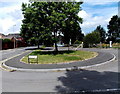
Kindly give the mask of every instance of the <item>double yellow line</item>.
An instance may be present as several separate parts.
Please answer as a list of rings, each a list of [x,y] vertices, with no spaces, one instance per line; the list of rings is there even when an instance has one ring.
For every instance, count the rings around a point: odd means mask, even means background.
[[[16,70],[9,69],[4,66],[3,67],[3,63],[4,63],[9,60],[16,57],[28,52],[30,51],[26,51],[24,52],[23,52],[14,56],[9,58],[2,61],[0,61],[0,68],[3,70],[11,72]]]

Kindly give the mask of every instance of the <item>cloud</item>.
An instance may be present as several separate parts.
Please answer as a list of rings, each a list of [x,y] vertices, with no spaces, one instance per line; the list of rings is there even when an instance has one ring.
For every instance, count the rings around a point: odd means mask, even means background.
[[[113,15],[117,14],[117,8],[118,10],[117,6],[112,6],[113,1],[114,2],[118,2],[120,0],[102,0],[104,1],[98,0],[83,0],[85,3],[82,4],[82,8],[83,10],[78,13],[78,16],[83,18],[83,22],[84,21],[82,25],[81,26],[82,30],[87,33],[88,32],[89,32],[95,29],[97,25],[102,25],[105,29],[110,19]],[[22,1],[23,2],[28,3],[29,0],[0,0],[0,33],[8,34],[9,33],[19,32],[20,30],[20,29],[22,22],[21,20],[23,19],[21,8]],[[13,25],[17,25],[15,26],[14,27],[14,31],[13,29]],[[98,6],[99,4],[99,8]]]
[[[21,9],[21,6],[23,2],[26,3],[28,3],[29,0],[0,0],[0,33],[6,34],[13,33],[19,33],[22,22],[23,17]]]
[[[87,11],[82,10],[80,12],[79,10],[78,16],[84,19],[87,19],[91,16],[85,12]]]
[[[99,25],[106,25],[108,22],[108,20],[105,20],[107,19],[101,16],[97,16],[95,17],[91,17],[90,19],[86,19],[88,20],[84,22],[85,23],[81,25],[83,29],[84,28],[92,28],[93,27],[94,28]]]
[[[83,3],[82,6],[82,12],[81,10],[78,14],[79,17],[83,18],[83,24],[80,25],[82,29],[83,32],[88,33],[92,32],[98,25],[101,25],[107,32],[107,25],[108,25],[110,20],[113,15],[117,15],[118,14],[118,10],[116,9],[118,9],[117,5],[117,1],[116,4],[114,1],[113,3],[111,2],[112,3],[104,2],[102,5],[98,2],[96,5],[94,2],[94,4],[91,2],[85,2],[87,3]],[[97,4],[99,3],[100,5]],[[106,3],[108,4],[105,4]]]
[[[120,0],[82,0],[86,3],[90,3],[92,5],[102,5],[107,4],[113,2],[119,2]]]
[[[0,30],[2,30],[1,33],[5,33],[3,34],[7,33],[8,29],[12,27],[14,23],[15,24],[16,23],[12,20],[14,19],[8,18],[4,18],[6,19],[0,19],[0,27],[1,25]]]
[[[22,22],[21,20],[23,19],[21,8],[22,2],[3,2],[4,6],[0,6],[0,33],[6,34],[18,32],[17,33],[20,31],[20,27]],[[13,29],[14,27],[14,31]],[[17,26],[14,26],[15,25]]]
[[[12,3],[17,2],[28,2],[30,0],[1,0],[0,2],[14,2]]]
[[[101,25],[103,28],[107,30],[107,26],[112,16],[106,16],[105,18],[104,16],[94,16],[94,17],[90,15],[88,16],[88,18],[87,17],[83,17],[83,19],[85,19],[85,20],[83,20],[83,24],[81,24],[81,28],[82,28],[83,32],[89,33],[89,32],[91,32],[96,29],[95,29],[98,25]],[[88,15],[88,14],[87,14]],[[86,19],[85,18],[86,18]]]

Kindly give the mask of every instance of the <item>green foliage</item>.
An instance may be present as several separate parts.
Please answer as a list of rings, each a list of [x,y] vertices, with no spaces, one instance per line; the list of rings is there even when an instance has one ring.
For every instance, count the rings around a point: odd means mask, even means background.
[[[84,47],[94,46],[92,45],[95,44],[96,44],[100,42],[100,33],[95,31],[94,31],[91,33],[87,34],[84,38]]]
[[[120,37],[120,17],[119,19],[118,15],[114,15],[116,16],[113,16],[109,22],[109,25],[107,26],[108,28],[108,41],[109,41],[112,40],[110,41],[116,42],[116,38],[119,37]]]
[[[14,43],[9,39],[1,39],[2,41],[2,49],[8,49],[13,48]]]
[[[9,39],[3,39],[2,42],[5,43],[11,43],[11,40]]]
[[[82,42],[77,40],[73,43],[76,44],[81,44]]]
[[[23,15],[24,17],[22,26],[21,31],[21,36],[27,41],[32,41],[33,36],[34,38],[34,39],[38,45],[41,43],[43,43],[47,45],[48,42],[52,44],[55,43],[55,49],[57,52],[57,34],[59,30],[59,33],[63,33],[64,35],[65,40],[69,39],[67,40],[69,41],[70,37],[74,42],[77,38],[78,39],[80,40],[80,36],[84,36],[81,33],[81,29],[79,25],[79,23],[82,23],[82,19],[77,16],[78,12],[81,10],[80,5],[83,3],[81,2],[68,2],[70,3],[62,2],[31,2],[28,4],[24,4],[23,2],[22,7]],[[81,38],[82,40],[82,37]]]
[[[100,24],[98,27],[97,25],[97,28],[93,31],[101,33],[100,34],[100,40],[103,44],[105,42],[106,38],[106,32],[103,27],[102,28]]]
[[[82,18],[80,18],[76,15],[81,9],[82,8],[78,8],[81,6],[79,5],[83,3],[77,3],[74,5],[76,7],[73,9],[69,7],[72,6],[72,3],[68,3],[65,7],[66,10],[64,10],[66,14],[67,12],[67,15],[65,21],[64,20],[65,28],[64,25],[62,29],[64,36],[64,42],[65,44],[69,44],[70,38],[72,43],[72,44],[77,40],[81,41],[82,40],[84,35],[81,33],[81,29],[79,25],[81,22],[82,24]]]

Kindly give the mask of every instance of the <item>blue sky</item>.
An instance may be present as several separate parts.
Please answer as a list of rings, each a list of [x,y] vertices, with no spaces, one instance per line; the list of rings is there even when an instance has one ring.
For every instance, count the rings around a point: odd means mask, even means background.
[[[82,11],[80,11],[78,15],[83,18],[83,24],[81,25],[82,29],[82,31],[86,34],[91,32],[99,25],[101,25],[107,32],[107,26],[110,20],[113,15],[117,15],[118,13],[118,2],[113,0],[107,1],[106,2],[104,1],[106,0],[102,1],[102,3],[98,0],[98,3],[97,1],[95,2],[91,0],[91,2],[88,2],[88,1],[82,4]]]
[[[83,18],[83,24],[81,24],[82,31],[86,34],[91,32],[99,25],[103,26],[105,30],[107,30],[107,26],[110,20],[113,15],[117,15],[118,13],[118,1],[120,0],[84,0],[84,2],[81,7],[82,7],[82,12],[81,10],[78,14],[78,16]],[[30,0],[4,0],[0,1],[0,33],[6,34],[13,33],[19,33],[22,22],[23,17],[22,15],[21,6],[22,2],[26,2],[26,3]]]

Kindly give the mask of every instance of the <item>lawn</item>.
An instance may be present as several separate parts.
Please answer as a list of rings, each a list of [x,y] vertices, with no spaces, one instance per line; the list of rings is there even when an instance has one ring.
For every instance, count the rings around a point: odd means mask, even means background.
[[[21,61],[25,63],[28,63],[28,56],[31,55],[37,55],[38,57],[38,64],[51,64],[60,63],[64,63],[76,61],[79,61],[92,58],[98,55],[97,54],[96,52],[82,51],[60,51],[58,52],[60,53],[56,54],[52,51],[43,51],[45,52],[38,50],[36,50],[34,51],[28,55],[22,58]],[[32,61],[29,61],[33,64],[36,63],[35,60],[31,59],[30,60]]]

